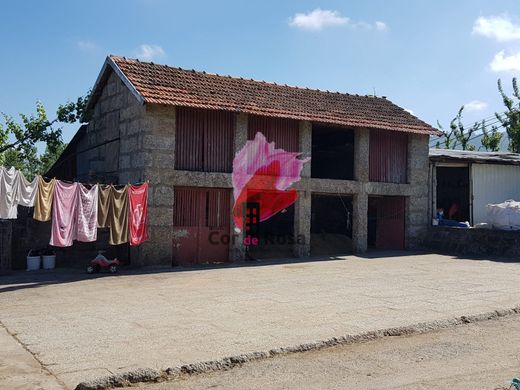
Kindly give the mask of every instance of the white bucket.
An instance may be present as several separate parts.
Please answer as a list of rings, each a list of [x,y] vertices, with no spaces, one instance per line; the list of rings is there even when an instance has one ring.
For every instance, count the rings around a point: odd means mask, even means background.
[[[40,268],[41,259],[40,256],[27,256],[27,271],[30,271],[39,270]]]
[[[56,255],[44,255],[42,256],[43,262],[43,269],[54,269],[55,267],[55,265]]]

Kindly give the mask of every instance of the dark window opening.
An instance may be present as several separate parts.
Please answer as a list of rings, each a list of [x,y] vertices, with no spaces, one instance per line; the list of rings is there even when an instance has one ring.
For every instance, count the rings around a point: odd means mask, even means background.
[[[437,167],[437,187],[436,189],[437,197],[436,201],[438,209],[442,208],[444,212],[444,219],[454,220],[461,222],[470,221],[469,186],[469,167]]]
[[[278,213],[267,220],[260,222],[258,229],[258,241],[259,245],[249,245],[247,251],[249,257],[256,258],[282,258],[293,257],[293,249],[296,238],[294,235],[294,205],[292,205]]]
[[[311,254],[316,255],[348,254],[352,253],[352,197],[343,195],[327,195],[313,194],[311,202]]]
[[[311,171],[311,177],[316,178],[351,180],[354,178],[354,132],[350,129],[321,126],[313,126],[312,133],[312,148]]]

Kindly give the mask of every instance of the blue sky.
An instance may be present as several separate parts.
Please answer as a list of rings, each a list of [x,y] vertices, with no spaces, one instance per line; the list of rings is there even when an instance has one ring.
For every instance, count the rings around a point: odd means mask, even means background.
[[[501,77],[509,91],[511,77],[520,75],[520,0],[398,1],[371,0],[363,1],[240,1],[189,1],[144,0],[75,2],[65,1],[33,1],[3,2],[0,35],[2,54],[0,64],[0,111],[11,114],[33,112],[35,100],[41,100],[50,112],[54,112],[58,104],[83,94],[92,86],[107,54],[115,54],[187,68],[341,92],[383,95],[431,124],[438,120],[446,126],[461,105],[468,103],[464,123],[489,117],[502,106],[496,87],[497,78]],[[63,138],[68,142],[76,129],[68,127]]]

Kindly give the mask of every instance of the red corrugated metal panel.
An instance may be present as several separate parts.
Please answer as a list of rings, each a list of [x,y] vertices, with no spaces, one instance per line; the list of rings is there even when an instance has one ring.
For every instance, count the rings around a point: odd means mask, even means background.
[[[408,135],[403,133],[399,133],[381,130],[371,130],[369,144],[369,180],[376,182],[407,183],[408,145]]]
[[[228,260],[230,236],[231,194],[231,189],[223,189],[184,187],[176,187],[174,193],[174,228],[183,232],[173,240],[173,250],[174,264],[188,265],[197,263],[214,262],[224,262]]]
[[[231,112],[197,109],[178,107],[176,114],[176,146],[175,151],[176,169],[183,170],[214,172],[231,172],[233,152],[234,120],[235,116]]]
[[[200,190],[196,188],[175,188],[174,201],[174,226],[185,227],[193,227],[199,225],[200,217]]]
[[[297,152],[299,151],[299,121],[288,119],[265,117],[261,116],[249,115],[248,132],[248,139],[252,141],[255,137],[257,132],[261,132],[266,138],[268,142],[274,142],[277,149],[281,148],[286,151]],[[250,168],[250,173],[255,173],[261,167],[265,165],[265,161],[257,161],[257,164],[247,164]],[[271,173],[264,169],[260,173],[268,175]]]
[[[405,231],[405,197],[383,197],[378,199],[378,211],[376,247],[379,249],[395,249],[397,250],[404,249]]]

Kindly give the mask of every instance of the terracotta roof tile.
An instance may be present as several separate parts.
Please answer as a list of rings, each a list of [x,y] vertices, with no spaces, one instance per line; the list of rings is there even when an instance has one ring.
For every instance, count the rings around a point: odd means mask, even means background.
[[[340,125],[366,127],[425,134],[439,134],[437,130],[388,100],[380,97],[354,95],[295,87],[246,79],[181,69],[114,56],[110,57],[144,99],[145,103],[227,110],[252,114],[288,118]]]

